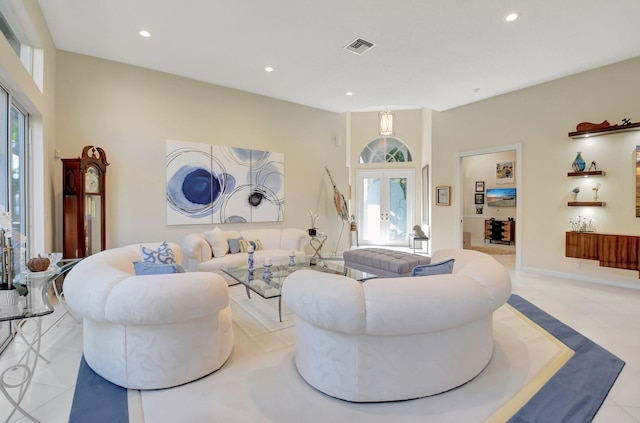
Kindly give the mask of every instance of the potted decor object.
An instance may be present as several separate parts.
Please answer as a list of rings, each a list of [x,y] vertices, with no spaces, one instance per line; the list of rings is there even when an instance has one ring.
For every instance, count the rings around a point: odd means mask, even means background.
[[[310,219],[311,226],[308,230],[308,234],[311,236],[316,236],[317,234],[316,222],[318,218],[318,215],[316,214],[311,210],[309,210],[308,215]]]

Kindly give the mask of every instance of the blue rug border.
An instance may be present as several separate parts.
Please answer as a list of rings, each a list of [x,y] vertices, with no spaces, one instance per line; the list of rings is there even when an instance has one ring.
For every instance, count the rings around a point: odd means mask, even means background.
[[[82,356],[70,414],[69,423],[129,423],[127,389],[112,383],[101,377],[90,368],[86,362],[84,356]]]
[[[575,354],[509,421],[509,423],[525,423],[548,422],[578,423],[591,422],[602,405],[611,388],[625,365],[624,361],[518,295],[512,294],[508,303],[573,350]]]
[[[544,422],[583,423],[592,421],[624,366],[624,361],[518,295],[512,294],[508,301],[511,306],[543,328],[574,351],[573,357],[510,419],[508,423],[537,423]],[[127,389],[111,383],[95,373],[82,356],[70,414],[69,423],[129,423]]]

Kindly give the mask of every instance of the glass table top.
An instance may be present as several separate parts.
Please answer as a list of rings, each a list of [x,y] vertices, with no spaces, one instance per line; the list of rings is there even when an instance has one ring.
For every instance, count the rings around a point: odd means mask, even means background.
[[[66,260],[61,260],[55,265],[42,272],[32,272],[28,270],[24,270],[14,284],[16,288],[21,287],[20,291],[27,290],[26,295],[18,295],[18,289],[0,290],[0,321],[14,320],[42,316],[52,313],[54,309],[49,300],[48,295],[49,287],[57,278],[71,270],[81,259],[68,259]]]
[[[245,267],[235,267],[221,270],[225,273],[266,299],[280,296],[282,285],[287,276],[296,271],[305,269],[347,276],[362,282],[377,277],[376,275],[358,270],[345,267],[329,260],[308,259],[302,262],[298,262],[295,266],[281,265],[271,267],[271,276],[268,278],[263,278],[265,267],[257,267],[251,272]]]

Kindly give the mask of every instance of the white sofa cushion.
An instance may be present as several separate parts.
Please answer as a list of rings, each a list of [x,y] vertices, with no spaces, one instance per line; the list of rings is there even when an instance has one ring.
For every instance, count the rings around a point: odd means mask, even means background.
[[[211,247],[214,257],[222,257],[229,252],[229,247],[227,237],[224,233],[219,227],[215,227],[213,230],[203,233],[203,235]]]

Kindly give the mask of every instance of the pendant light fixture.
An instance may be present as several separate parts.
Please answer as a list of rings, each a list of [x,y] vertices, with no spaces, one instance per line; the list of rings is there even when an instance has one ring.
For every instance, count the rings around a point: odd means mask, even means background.
[[[379,136],[394,136],[394,113],[387,110],[385,111],[379,112]]]

